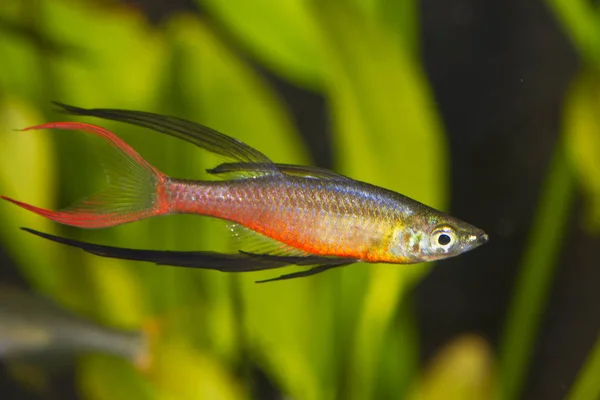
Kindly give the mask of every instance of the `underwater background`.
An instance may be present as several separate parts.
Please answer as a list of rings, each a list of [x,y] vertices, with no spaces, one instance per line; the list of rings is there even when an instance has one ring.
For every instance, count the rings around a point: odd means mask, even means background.
[[[357,265],[303,279],[255,285],[270,273],[227,274],[100,258],[42,240],[19,230],[22,226],[96,243],[135,248],[231,251],[233,242],[225,224],[188,214],[157,218],[104,230],[84,231],[55,224],[4,202],[0,204],[0,283],[48,298],[72,318],[92,322],[106,351],[56,355],[51,342],[32,355],[0,359],[0,398],[18,399],[600,399],[600,371],[600,195],[600,9],[586,0],[285,0],[0,0],[0,194],[55,210],[102,188],[105,178],[101,166],[81,133],[52,131],[20,132],[14,130],[50,121],[76,119],[56,112],[51,100],[88,108],[121,108],[169,114],[202,123],[248,143],[278,162],[316,165],[399,192],[449,213],[487,231],[491,240],[481,248],[449,260],[420,265]],[[122,124],[86,119],[113,131],[166,174],[203,180],[219,160],[184,142]],[[144,368],[124,355],[104,329],[137,332],[147,337]],[[49,337],[60,325],[65,341],[82,338],[78,325],[45,318],[18,333],[23,341]],[[18,341],[8,333],[0,329],[0,349]],[[0,308],[0,328],[13,324]]]

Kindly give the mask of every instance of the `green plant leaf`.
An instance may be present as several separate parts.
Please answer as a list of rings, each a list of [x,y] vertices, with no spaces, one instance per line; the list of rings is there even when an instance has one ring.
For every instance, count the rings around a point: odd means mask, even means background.
[[[287,0],[283,2],[274,0],[261,0],[249,2],[242,0],[231,0],[227,1],[213,0],[199,0],[227,29],[232,35],[267,67],[287,78],[299,84],[309,87],[316,87],[321,79],[321,70],[322,66],[318,54],[314,22],[307,8],[308,0]]]
[[[3,195],[43,207],[50,207],[55,191],[55,173],[53,147],[49,137],[41,132],[17,132],[16,129],[34,125],[40,121],[38,115],[22,101],[12,98],[4,98],[0,104],[0,190]],[[66,286],[58,264],[61,257],[61,250],[17,229],[22,226],[35,226],[52,233],[54,227],[51,222],[24,210],[19,209],[3,200],[0,204],[0,213],[2,220],[0,227],[0,234],[11,255],[19,264],[26,277],[45,293],[56,296],[64,290]]]
[[[589,400],[598,399],[600,396],[600,381],[597,376],[600,376],[600,336],[599,336],[588,358],[579,373],[574,384],[566,398],[570,400]]]
[[[445,399],[449,400],[492,399],[495,376],[494,362],[491,349],[488,343],[478,336],[472,335],[463,335],[451,341],[440,350],[429,364],[408,398],[412,400],[430,400]]]
[[[383,23],[397,35],[397,39],[415,56],[418,56],[417,50],[419,43],[419,28],[418,24],[419,18],[418,9],[419,3],[415,0],[376,0],[380,17]]]
[[[157,350],[155,364],[152,375],[156,388],[160,391],[160,400],[194,400],[211,399],[234,400],[247,398],[238,382],[228,370],[214,358],[204,353],[198,351],[186,344],[185,338],[177,338],[173,340],[166,340]]]
[[[562,26],[582,57],[588,62],[593,65],[600,65],[600,32],[598,29],[598,12],[594,9],[595,5],[584,0],[546,0],[550,8],[553,10],[556,17]]]
[[[77,376],[79,390],[85,399],[94,400],[117,400],[126,399],[153,400],[159,398],[156,389],[139,374],[128,362],[118,358],[104,355],[90,355],[83,357],[80,361]]]
[[[596,230],[600,229],[600,119],[598,112],[600,105],[600,78],[593,72],[581,74],[573,85],[566,104],[567,110],[565,115],[566,135],[565,139],[571,162],[584,189],[588,201],[586,222],[589,228]]]
[[[29,14],[26,2],[5,2],[0,10],[0,51],[3,61],[0,66],[0,93],[7,93],[17,98],[38,100],[48,86],[44,69],[42,49],[33,39],[34,32],[43,38],[44,34],[31,18],[23,17]],[[54,55],[48,54],[49,59]]]
[[[401,45],[407,49],[416,50],[418,43],[418,17],[417,10],[418,3],[414,0],[352,0],[356,5],[364,17],[372,19],[374,23],[379,23],[386,26],[389,33],[397,35],[396,39],[402,43]]]
[[[571,209],[574,192],[574,177],[567,158],[564,141],[560,140],[557,144],[547,173],[527,244],[516,281],[513,297],[509,307],[505,329],[500,346],[499,369],[500,377],[499,398],[518,398],[524,382],[540,320],[542,308],[545,303],[552,280],[555,266],[557,262]]]
[[[60,1],[42,1],[41,11],[47,31],[54,37],[72,43],[79,43],[80,51],[76,52],[73,57],[56,59],[53,63],[58,93],[62,102],[92,107],[112,107],[146,109],[156,97],[158,87],[154,83],[164,65],[166,48],[161,35],[148,24],[141,14],[133,13],[123,7],[101,7],[88,2]],[[85,32],[85,41],[81,42],[81,32]]]

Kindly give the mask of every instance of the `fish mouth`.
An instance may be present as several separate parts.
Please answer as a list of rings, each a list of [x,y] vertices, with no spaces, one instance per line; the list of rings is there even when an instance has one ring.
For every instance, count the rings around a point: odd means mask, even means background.
[[[481,245],[486,243],[489,241],[489,237],[488,236],[485,232],[480,232],[482,233],[478,235],[477,242],[476,240],[477,245]]]
[[[489,237],[485,232],[481,230],[477,230],[477,231],[470,235],[467,240],[468,246],[469,249],[473,249],[479,246],[488,242],[489,241]]]

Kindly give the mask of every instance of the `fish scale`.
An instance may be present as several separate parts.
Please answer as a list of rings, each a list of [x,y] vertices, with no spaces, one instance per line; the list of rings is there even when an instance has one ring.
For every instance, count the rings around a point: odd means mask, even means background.
[[[167,191],[171,193],[171,211],[179,213],[196,213],[223,219],[245,226],[269,237],[304,251],[326,255],[335,255],[370,260],[384,252],[381,248],[394,225],[406,218],[394,204],[405,200],[388,191],[386,201],[381,200],[382,196],[366,196],[362,184],[356,181],[357,188],[350,190],[344,185],[334,182],[324,183],[311,178],[292,177],[276,178],[266,176],[251,179],[220,182],[172,180]],[[369,237],[372,241],[357,244],[357,237]]]

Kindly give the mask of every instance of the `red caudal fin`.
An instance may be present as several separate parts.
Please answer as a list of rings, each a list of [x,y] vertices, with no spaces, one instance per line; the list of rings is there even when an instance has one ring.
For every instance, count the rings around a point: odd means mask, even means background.
[[[101,228],[113,226],[135,221],[153,216],[167,213],[169,208],[165,192],[166,176],[148,163],[129,145],[109,131],[94,125],[76,122],[55,122],[30,127],[23,130],[57,129],[86,131],[102,139],[96,140],[107,175],[108,186],[105,190],[82,201],[68,208],[58,211],[53,211],[40,208],[3,196],[0,197],[23,208],[62,224],[85,228]]]

